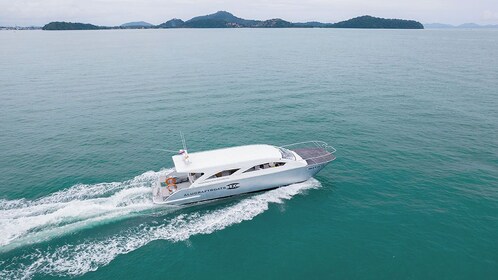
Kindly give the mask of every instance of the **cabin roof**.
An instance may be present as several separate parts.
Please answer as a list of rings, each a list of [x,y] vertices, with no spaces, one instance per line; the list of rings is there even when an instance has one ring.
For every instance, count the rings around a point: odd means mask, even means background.
[[[189,157],[190,163],[185,163],[183,155],[176,155],[172,157],[177,172],[184,173],[198,173],[208,171],[214,169],[220,169],[221,172],[224,168],[237,168],[239,163],[252,162],[262,163],[266,161],[278,160],[282,158],[282,156],[278,148],[270,145],[259,144],[257,145],[250,145],[226,148],[214,150],[191,153],[189,153]]]

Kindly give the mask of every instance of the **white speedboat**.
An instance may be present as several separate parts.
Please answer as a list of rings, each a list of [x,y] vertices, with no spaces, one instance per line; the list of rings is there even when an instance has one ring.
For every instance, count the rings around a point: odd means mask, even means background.
[[[276,188],[295,183],[306,181],[317,173],[329,163],[335,159],[334,153],[335,149],[320,141],[310,141],[278,147],[270,145],[249,145],[192,153],[188,153],[186,149],[180,150],[179,154],[172,157],[175,167],[173,171],[160,177],[153,187],[153,202],[157,204],[163,204],[180,205],[221,198],[247,193],[262,191]]]

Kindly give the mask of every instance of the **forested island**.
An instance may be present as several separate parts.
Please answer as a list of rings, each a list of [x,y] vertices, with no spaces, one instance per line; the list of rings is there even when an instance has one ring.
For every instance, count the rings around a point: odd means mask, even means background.
[[[109,29],[107,28],[90,24],[81,23],[63,22],[51,22],[42,27],[43,30],[92,30],[105,29]]]
[[[393,29],[424,29],[424,26],[419,22],[413,20],[391,19],[380,18],[366,15],[335,23],[308,22],[302,23],[293,23],[279,18],[266,20],[256,20],[244,19],[237,17],[230,13],[225,11],[220,11],[213,14],[195,17],[189,20],[185,21],[175,18],[167,21],[158,25],[154,25],[144,22],[136,22],[126,23],[120,26],[109,27],[105,26],[101,26],[85,23],[59,22],[52,22],[43,26],[42,30],[87,30],[110,29],[140,29],[163,28],[360,28]]]

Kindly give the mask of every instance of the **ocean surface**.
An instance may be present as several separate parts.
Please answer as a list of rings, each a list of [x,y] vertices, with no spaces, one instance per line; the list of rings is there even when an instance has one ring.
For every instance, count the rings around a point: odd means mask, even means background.
[[[498,30],[211,29],[207,30],[180,29],[172,30],[42,31],[0,31],[0,279],[56,279],[60,278],[95,279],[498,279]],[[181,149],[180,130],[185,134],[190,152],[255,143],[281,145],[308,140],[324,140],[337,149],[337,159],[311,180],[271,191],[183,208],[159,207],[151,203],[150,186],[155,179],[173,166],[170,155],[157,149]]]

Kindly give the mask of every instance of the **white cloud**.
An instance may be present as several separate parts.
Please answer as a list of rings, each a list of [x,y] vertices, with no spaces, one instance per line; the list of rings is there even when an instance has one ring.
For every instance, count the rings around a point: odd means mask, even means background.
[[[483,12],[482,16],[482,20],[486,22],[490,22],[496,24],[498,24],[498,12],[495,11],[495,12],[488,10],[487,10]]]

